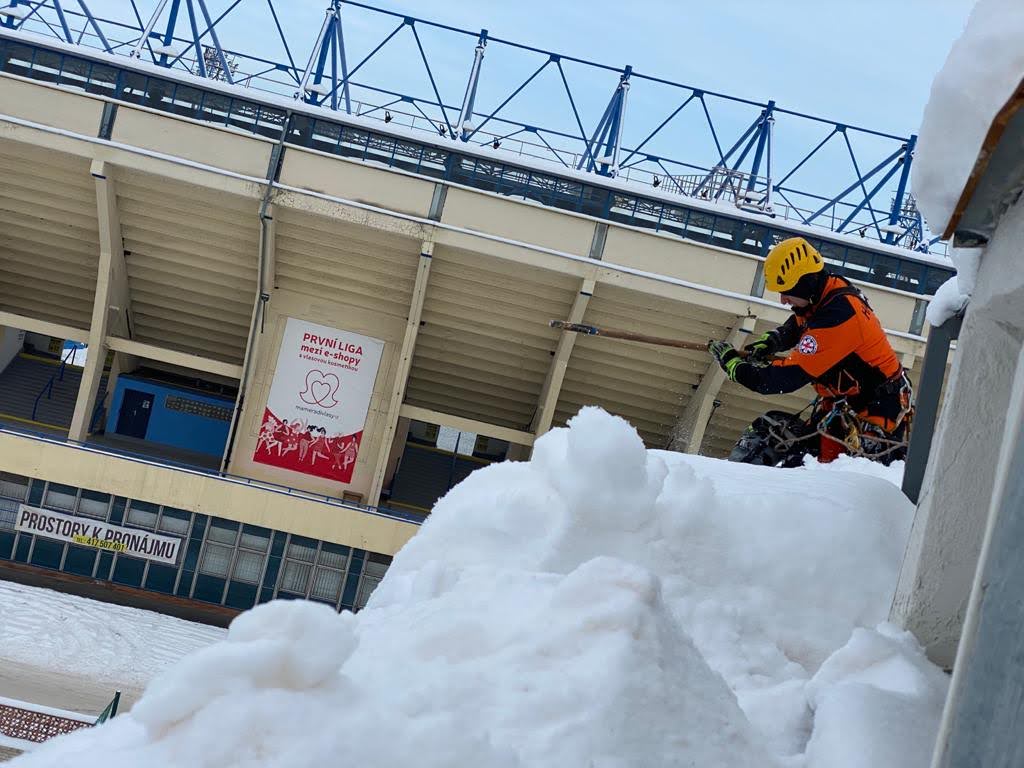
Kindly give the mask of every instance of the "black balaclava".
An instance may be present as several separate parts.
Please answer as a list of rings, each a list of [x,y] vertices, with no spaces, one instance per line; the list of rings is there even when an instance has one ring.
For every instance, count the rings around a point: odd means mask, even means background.
[[[810,304],[804,308],[790,307],[794,313],[802,316],[810,313],[821,297],[828,275],[827,271],[821,270],[817,272],[806,274],[800,278],[794,287],[784,292],[784,294],[808,300]]]

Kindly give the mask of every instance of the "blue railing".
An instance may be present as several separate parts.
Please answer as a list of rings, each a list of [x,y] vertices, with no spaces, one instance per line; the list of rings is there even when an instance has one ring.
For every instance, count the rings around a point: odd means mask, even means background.
[[[45,393],[47,399],[51,399],[53,387],[55,381],[63,381],[64,374],[67,363],[74,356],[75,348],[72,346],[62,358],[57,372],[52,375],[34,399],[32,413],[31,417],[32,421],[36,421],[38,408],[40,401]]]
[[[409,512],[385,507],[365,505],[332,496],[317,494],[275,483],[219,471],[199,466],[111,447],[93,442],[57,438],[51,435],[4,423],[0,418],[0,433],[8,433],[42,442],[66,446],[94,453],[113,456],[139,464],[154,465],[262,489],[269,492],[301,498],[319,503],[419,525],[423,522],[424,516]]]
[[[486,159],[431,144],[295,112],[187,84],[24,43],[0,38],[0,70],[179,115],[278,139],[284,130],[286,143],[354,159],[374,161],[396,169],[548,205],[754,255],[764,255],[773,243],[796,234],[808,235],[806,230],[795,231],[764,217],[733,215],[687,204],[678,196],[645,196],[502,161]],[[862,248],[842,240],[812,235],[808,236],[837,272],[855,279],[931,296],[953,273],[952,269],[888,249],[875,249],[866,237]],[[833,202],[832,219],[842,218],[846,213]]]

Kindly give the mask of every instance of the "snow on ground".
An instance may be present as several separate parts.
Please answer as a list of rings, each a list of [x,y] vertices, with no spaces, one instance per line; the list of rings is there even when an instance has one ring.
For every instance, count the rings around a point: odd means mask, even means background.
[[[530,462],[496,464],[477,471],[442,499],[418,535],[400,552],[366,609],[354,617],[312,603],[270,603],[236,618],[224,642],[204,648],[161,674],[130,713],[96,729],[53,740],[16,766],[307,766],[344,760],[382,766],[442,766],[652,768],[660,766],[854,768],[926,768],[947,682],[909,637],[884,624],[914,509],[894,485],[896,466],[883,480],[853,462],[785,471],[646,449],[632,426],[595,408],[586,408],[569,423],[538,440]]]
[[[815,471],[822,470],[832,472],[839,471],[870,475],[887,481],[899,488],[902,484],[905,465],[905,461],[896,461],[887,466],[863,457],[857,457],[841,454],[830,463],[820,463],[815,457],[805,456],[804,465],[807,470]]]
[[[226,630],[138,609],[114,605],[40,588],[0,581],[0,654],[4,663],[22,664],[47,669],[57,674],[66,673],[115,681],[121,684],[140,687],[185,655],[222,639]]]
[[[1024,77],[1024,47],[1019,43],[1024,36],[1024,4],[1017,0],[979,0],[974,7],[962,36],[955,42],[943,67],[933,82],[929,100],[925,108],[915,160],[912,169],[912,188],[920,209],[933,231],[939,234],[946,228],[975,163],[984,140],[994,118],[1010,98]]]

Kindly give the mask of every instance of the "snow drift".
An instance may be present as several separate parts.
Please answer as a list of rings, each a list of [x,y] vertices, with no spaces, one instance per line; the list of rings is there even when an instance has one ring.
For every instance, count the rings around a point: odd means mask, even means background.
[[[476,472],[441,500],[419,534],[401,551],[366,609],[355,617],[310,603],[270,603],[236,618],[225,641],[191,655],[154,681],[132,712],[100,728],[55,740],[15,764],[22,766],[301,766],[359,761],[375,766],[610,767],[705,766],[925,766],[946,683],[910,639],[884,624],[914,509],[891,482],[872,476],[822,468],[779,470],[646,450],[632,426],[595,408],[585,408],[563,429],[553,430],[538,441],[531,462],[498,464]],[[865,752],[862,741],[881,729],[888,735]]]
[[[915,161],[912,167],[912,188],[923,216],[935,234],[942,234],[950,220],[976,161],[992,122],[1024,79],[1024,47],[1019,43],[1024,32],[1024,4],[1017,0],[978,0],[959,39],[954,43],[945,63],[933,82],[929,99],[924,111]]]

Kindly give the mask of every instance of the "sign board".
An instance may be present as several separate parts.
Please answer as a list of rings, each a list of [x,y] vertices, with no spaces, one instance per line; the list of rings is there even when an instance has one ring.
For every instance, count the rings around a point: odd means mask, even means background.
[[[49,510],[32,507],[21,504],[14,529],[21,532],[38,535],[48,538],[101,549],[172,565],[176,564],[182,541],[180,538],[162,535],[143,530],[124,527],[100,521],[77,517]]]
[[[377,339],[288,317],[253,457],[255,462],[345,483],[351,482],[371,398],[385,343]]]

